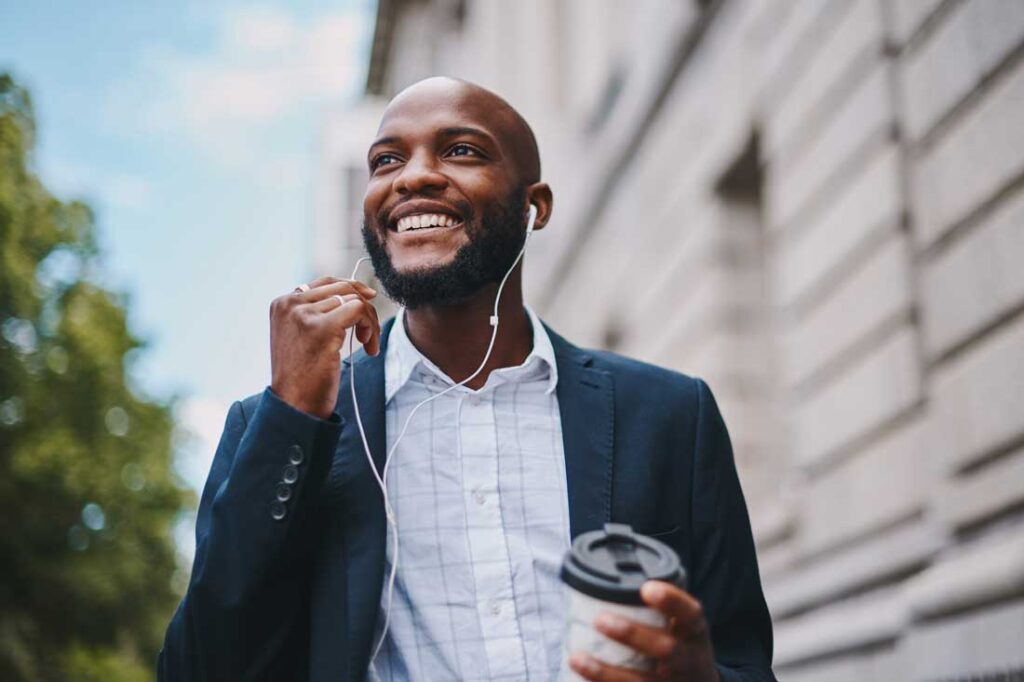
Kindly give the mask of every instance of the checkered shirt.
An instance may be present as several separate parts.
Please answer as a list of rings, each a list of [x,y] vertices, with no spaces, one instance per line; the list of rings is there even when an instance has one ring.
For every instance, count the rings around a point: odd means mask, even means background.
[[[533,330],[534,348],[522,366],[494,370],[479,392],[461,386],[420,408],[388,467],[388,494],[396,514],[400,548],[389,631],[370,674],[384,680],[548,680],[556,678],[560,664],[565,602],[558,570],[570,539],[561,423],[556,391],[557,369],[551,341],[536,315],[527,307]],[[401,312],[392,327],[385,357],[386,432],[389,450],[415,404],[455,383],[414,347],[405,331]],[[388,527],[386,580],[392,564],[392,529]],[[378,637],[387,595],[385,583]]]

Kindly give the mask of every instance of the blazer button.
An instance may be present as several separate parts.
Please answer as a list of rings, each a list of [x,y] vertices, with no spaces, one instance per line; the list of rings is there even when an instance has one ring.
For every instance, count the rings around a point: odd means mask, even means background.
[[[292,487],[285,483],[279,483],[276,488],[276,499],[281,502],[285,502],[292,498]]]
[[[299,473],[297,468],[294,464],[289,464],[284,469],[282,478],[283,482],[290,485],[296,483],[299,477]]]
[[[289,462],[297,466],[302,464],[305,459],[305,455],[301,446],[297,445],[293,445],[289,450]]]
[[[271,504],[271,516],[276,521],[281,521],[286,517],[287,513],[286,507],[280,500],[274,500]]]

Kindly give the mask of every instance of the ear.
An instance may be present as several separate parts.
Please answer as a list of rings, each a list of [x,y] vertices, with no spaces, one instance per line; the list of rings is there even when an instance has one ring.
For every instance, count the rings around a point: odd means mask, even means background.
[[[540,230],[546,225],[550,218],[553,207],[553,197],[551,189],[546,183],[538,182],[528,186],[526,191],[528,203],[534,204],[537,210],[537,214],[534,226],[534,230]]]

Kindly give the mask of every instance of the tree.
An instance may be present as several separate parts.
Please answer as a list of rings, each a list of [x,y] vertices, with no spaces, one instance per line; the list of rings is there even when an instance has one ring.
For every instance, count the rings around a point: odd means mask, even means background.
[[[173,406],[147,398],[131,388],[127,369],[142,344],[127,330],[125,300],[97,283],[101,265],[94,238],[94,217],[86,204],[57,200],[36,177],[31,162],[35,128],[29,95],[6,74],[0,74],[0,555],[0,680],[151,680],[163,632],[177,599],[171,580],[176,567],[171,525],[190,497],[176,482],[172,469]]]

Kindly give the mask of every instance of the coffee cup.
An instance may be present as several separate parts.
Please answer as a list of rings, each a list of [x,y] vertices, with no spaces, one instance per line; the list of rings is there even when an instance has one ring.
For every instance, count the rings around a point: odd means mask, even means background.
[[[670,547],[651,537],[635,533],[628,524],[606,523],[603,529],[580,534],[573,542],[562,563],[561,577],[567,588],[567,611],[563,642],[563,656],[560,680],[581,680],[568,665],[568,657],[574,652],[584,652],[607,664],[642,671],[654,669],[655,660],[605,636],[594,628],[594,621],[600,613],[609,612],[657,628],[665,628],[668,622],[663,614],[645,605],[640,596],[640,585],[649,580],[660,580],[685,588],[685,572],[676,553]]]

